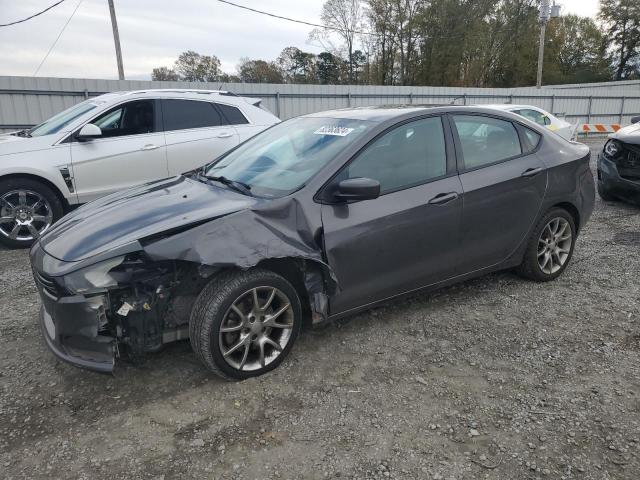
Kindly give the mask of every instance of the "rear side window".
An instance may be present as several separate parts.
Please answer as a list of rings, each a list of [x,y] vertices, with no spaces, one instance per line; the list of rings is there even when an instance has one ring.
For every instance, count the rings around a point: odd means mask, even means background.
[[[245,124],[249,123],[247,119],[237,107],[221,104],[216,104],[216,105],[226,119],[229,125],[238,125]]]
[[[454,122],[461,144],[465,168],[470,169],[488,165],[521,155],[522,151],[517,131],[514,125],[510,122],[489,117],[470,115],[453,115]]]
[[[524,153],[530,153],[536,149],[541,139],[541,135],[526,127],[522,127],[522,131],[524,132],[523,141],[523,145]]]
[[[179,130],[219,126],[227,124],[211,102],[192,100],[162,99],[162,111],[165,131]]]

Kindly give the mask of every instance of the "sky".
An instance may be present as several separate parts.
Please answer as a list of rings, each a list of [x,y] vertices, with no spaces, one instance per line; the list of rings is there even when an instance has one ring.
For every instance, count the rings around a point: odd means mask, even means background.
[[[240,57],[275,59],[284,47],[293,46],[316,53],[324,49],[316,42],[310,42],[308,37],[312,27],[259,15],[211,0],[115,0],[126,79],[149,79],[152,68],[160,66],[171,66],[180,53],[187,50],[194,50],[202,54],[215,55],[220,59],[224,71],[234,74]],[[117,78],[117,68],[107,0],[82,0],[78,9],[54,48],[36,75],[46,77]],[[32,76],[80,0],[65,0],[62,4],[38,17],[18,25],[0,28],[0,75]],[[314,23],[320,23],[320,13],[324,0],[233,0],[237,3],[282,15]],[[0,24],[11,22],[31,15],[53,4],[56,0],[0,0]],[[563,0],[563,12],[595,16],[598,8],[598,0]]]

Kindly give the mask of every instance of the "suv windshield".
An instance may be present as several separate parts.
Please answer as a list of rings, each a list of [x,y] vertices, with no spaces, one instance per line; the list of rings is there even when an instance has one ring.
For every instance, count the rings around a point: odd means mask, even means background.
[[[374,124],[368,121],[347,119],[304,117],[290,120],[279,124],[254,137],[227,154],[214,164],[205,168],[205,175],[211,177],[219,177],[246,185],[253,195],[264,197],[278,197],[287,195],[299,189],[314,175],[340,152],[360,137]]]
[[[52,117],[40,124],[32,128],[28,133],[33,137],[52,134],[56,133],[80,116],[96,108],[97,105],[89,101],[85,101],[67,109]]]

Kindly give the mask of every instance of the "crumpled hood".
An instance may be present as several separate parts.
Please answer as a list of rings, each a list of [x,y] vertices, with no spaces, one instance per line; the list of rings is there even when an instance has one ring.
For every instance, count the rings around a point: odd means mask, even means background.
[[[70,262],[80,261],[144,238],[171,230],[194,224],[249,208],[257,203],[258,199],[236,193],[225,188],[202,183],[183,176],[178,176],[127,190],[107,196],[86,205],[67,215],[41,238],[41,245],[45,251],[57,259]]]
[[[619,130],[615,133],[610,135],[609,137],[626,143],[640,145],[640,122],[635,124],[629,125]]]

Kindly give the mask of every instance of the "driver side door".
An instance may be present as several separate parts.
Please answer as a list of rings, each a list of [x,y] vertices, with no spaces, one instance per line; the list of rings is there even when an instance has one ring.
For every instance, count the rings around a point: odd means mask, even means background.
[[[342,290],[330,301],[331,314],[341,313],[450,278],[455,275],[459,247],[462,207],[462,187],[456,171],[451,138],[439,115],[405,123],[390,130],[371,143],[344,167],[327,188],[334,188],[340,180],[363,177],[379,181],[382,193],[377,199],[347,203],[323,204],[322,209],[325,249],[329,264],[335,272]]]
[[[79,202],[85,203],[111,193],[150,181],[167,177],[168,173],[165,140],[160,125],[160,117],[155,99],[146,99],[127,102],[116,106],[100,114],[89,122],[101,128],[102,136],[93,140],[81,141],[73,139],[71,145],[71,155],[74,180]]]

